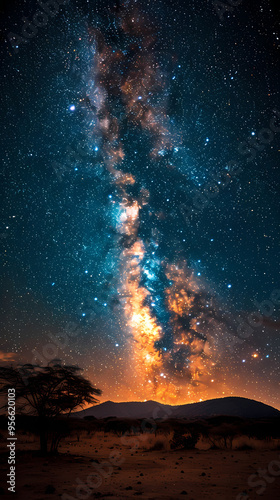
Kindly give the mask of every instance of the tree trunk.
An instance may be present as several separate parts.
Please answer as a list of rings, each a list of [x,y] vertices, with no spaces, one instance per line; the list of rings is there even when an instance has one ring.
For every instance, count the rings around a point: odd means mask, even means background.
[[[48,426],[47,428],[48,423],[47,419],[42,416],[40,417],[39,418],[39,425],[40,445],[40,452],[44,455],[46,455],[48,451]]]
[[[40,450],[43,455],[47,454],[47,438],[45,429],[40,429]]]

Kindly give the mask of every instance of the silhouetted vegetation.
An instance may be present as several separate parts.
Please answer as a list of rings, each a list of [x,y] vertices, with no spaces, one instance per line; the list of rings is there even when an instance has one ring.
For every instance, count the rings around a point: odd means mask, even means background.
[[[195,432],[191,434],[187,435],[183,434],[182,431],[175,431],[172,440],[170,441],[170,445],[171,449],[194,449],[199,439],[199,434]]]
[[[81,369],[76,366],[63,366],[59,360],[56,360],[43,367],[36,365],[27,364],[16,367],[0,367],[0,394],[6,396],[9,388],[15,389],[15,395],[17,403],[17,414],[20,413],[38,417],[34,422],[36,426],[33,430],[35,434],[38,432],[40,439],[40,447],[41,453],[45,454],[49,451],[53,453],[57,452],[58,446],[61,439],[69,433],[69,429],[67,425],[67,419],[75,409],[82,407],[85,403],[92,404],[97,402],[96,395],[100,395],[101,391],[93,386],[90,381],[85,379],[81,374]]]

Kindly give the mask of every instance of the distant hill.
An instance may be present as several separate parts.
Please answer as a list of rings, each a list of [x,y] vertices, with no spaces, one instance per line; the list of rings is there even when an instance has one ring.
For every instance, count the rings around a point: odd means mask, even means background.
[[[272,407],[257,401],[239,397],[226,397],[224,398],[214,399],[196,403],[174,406],[161,404],[154,401],[138,402],[130,402],[116,403],[108,401],[84,410],[74,413],[73,416],[77,418],[82,418],[92,416],[98,419],[111,417],[136,419],[139,418],[186,418],[190,419],[195,418],[205,418],[222,415],[233,416],[243,418],[259,418],[280,417],[280,411]]]

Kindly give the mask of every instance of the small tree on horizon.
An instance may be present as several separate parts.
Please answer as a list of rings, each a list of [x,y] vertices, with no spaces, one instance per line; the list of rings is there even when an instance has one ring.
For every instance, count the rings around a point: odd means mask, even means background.
[[[62,365],[60,360],[54,360],[46,366],[27,364],[9,367],[5,366],[0,367],[0,395],[7,395],[8,388],[14,388],[17,405],[17,412],[37,416],[38,420],[40,440],[40,449],[43,454],[46,454],[48,450],[48,439],[49,431],[53,424],[59,417],[64,416],[69,417],[74,410],[87,404],[94,404],[98,402],[95,396],[101,395],[102,391],[94,387],[90,381],[86,379],[81,375],[82,370],[79,366]],[[52,452],[57,451],[59,440],[56,435],[53,439],[51,447]],[[1,408],[7,408],[6,404]]]

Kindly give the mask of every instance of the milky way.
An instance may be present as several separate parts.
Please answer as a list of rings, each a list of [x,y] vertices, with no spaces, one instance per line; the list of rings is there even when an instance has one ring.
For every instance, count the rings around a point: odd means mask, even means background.
[[[221,17],[211,2],[173,0],[108,2],[78,0],[75,5],[69,1],[33,36],[15,50],[13,39],[7,35],[3,44],[4,66],[1,86],[3,98],[4,163],[3,178],[4,200],[2,233],[4,266],[1,307],[3,334],[2,360],[31,361],[36,353],[45,363],[53,356],[81,365],[87,374],[104,392],[104,400],[151,399],[173,403],[181,403],[226,395],[244,395],[276,405],[279,364],[279,346],[277,335],[279,308],[277,293],[279,286],[278,252],[279,174],[278,168],[280,107],[278,81],[279,36],[275,16],[268,0],[252,6],[244,2]],[[23,4],[21,9],[7,12],[6,33],[21,33],[22,16],[31,20],[39,4]]]
[[[132,349],[132,362],[148,397],[174,401],[182,393],[195,394],[195,387],[208,385],[212,376],[212,371],[221,354],[227,327],[210,294],[197,278],[185,259],[180,258],[177,243],[170,241],[171,251],[167,257],[161,248],[159,224],[166,216],[164,209],[157,211],[153,205],[153,187],[147,183],[142,170],[155,169],[163,178],[168,170],[176,170],[176,162],[173,157],[180,145],[180,130],[167,114],[169,91],[166,81],[166,71],[156,59],[155,42],[155,28],[141,11],[131,1],[113,16],[119,40],[124,40],[120,47],[108,44],[100,30],[92,29],[90,39],[93,55],[87,76],[86,95],[81,101],[88,114],[87,134],[90,148],[97,143],[103,165],[109,173],[114,192],[110,202],[114,227],[117,234],[114,268],[118,276],[115,290],[124,319],[122,326],[127,333]],[[135,147],[143,150],[147,160],[140,171],[130,168],[131,157],[127,143],[131,134],[136,136]],[[143,210],[153,222],[150,233],[142,237],[141,228]]]

